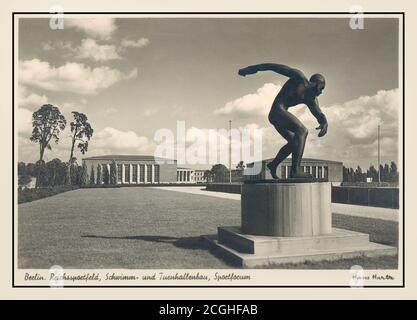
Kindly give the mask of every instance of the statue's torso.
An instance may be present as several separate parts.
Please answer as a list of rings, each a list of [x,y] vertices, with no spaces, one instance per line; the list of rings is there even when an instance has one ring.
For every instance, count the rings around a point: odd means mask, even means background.
[[[308,82],[293,78],[287,81],[281,89],[274,101],[271,110],[273,112],[278,109],[282,108],[287,109],[298,104],[307,103],[308,98],[306,96],[306,90]]]

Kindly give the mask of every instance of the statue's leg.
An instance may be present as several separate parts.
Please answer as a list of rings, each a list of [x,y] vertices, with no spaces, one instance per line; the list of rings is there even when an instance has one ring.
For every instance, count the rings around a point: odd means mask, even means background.
[[[277,126],[282,129],[290,131],[294,135],[287,147],[289,152],[287,156],[292,152],[292,165],[291,169],[290,176],[294,178],[299,177],[312,177],[308,174],[301,171],[300,165],[304,150],[306,138],[307,138],[308,132],[307,128],[292,114],[284,109],[281,109],[277,118]],[[284,155],[286,150],[284,150],[282,154]]]
[[[271,174],[274,179],[278,179],[278,176],[276,174],[276,170],[279,164],[284,160],[291,154],[292,150],[292,141],[294,138],[294,134],[288,130],[284,128],[282,128],[277,125],[273,123],[273,124],[275,128],[282,137],[287,140],[287,144],[284,145],[279,151],[276,156],[271,162],[267,164],[267,166],[271,172]]]

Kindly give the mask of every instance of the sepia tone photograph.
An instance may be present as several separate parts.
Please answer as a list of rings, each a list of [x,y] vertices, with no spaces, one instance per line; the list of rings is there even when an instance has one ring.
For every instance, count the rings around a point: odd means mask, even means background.
[[[402,152],[402,106],[401,15],[292,16],[288,15],[154,15],[58,14],[25,14],[14,16],[14,92],[15,182],[16,203],[14,207],[16,276],[20,285],[66,286],[104,283],[114,285],[239,285],[302,285],[301,281],[316,285],[331,285],[331,280],[302,274],[304,280],[284,280],[286,272],[305,270],[339,271],[338,286],[365,286],[368,280],[384,287],[402,282]],[[278,275],[274,280],[261,277],[272,272]]]

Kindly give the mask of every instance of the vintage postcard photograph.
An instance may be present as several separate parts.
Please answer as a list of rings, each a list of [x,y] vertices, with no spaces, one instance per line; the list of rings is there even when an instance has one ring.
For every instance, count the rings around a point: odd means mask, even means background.
[[[189,14],[159,13],[64,13],[57,8],[51,13],[13,13],[13,159],[14,163],[13,254],[13,287],[404,287],[403,133],[404,22],[402,13],[279,14],[243,13]]]

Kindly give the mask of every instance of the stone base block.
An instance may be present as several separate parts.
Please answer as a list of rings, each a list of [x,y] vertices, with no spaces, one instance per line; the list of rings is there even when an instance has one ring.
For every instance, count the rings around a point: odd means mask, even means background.
[[[241,211],[242,231],[247,234],[268,236],[295,237],[321,235],[331,233],[332,228],[331,217],[331,183],[327,182],[304,182],[305,179],[301,179],[301,182],[287,182],[288,180],[282,182],[272,183],[266,182],[248,183],[242,184],[241,203]]]
[[[340,229],[333,228],[331,234],[307,237],[287,237],[259,236],[243,234],[239,227],[218,227],[218,236],[203,236],[203,239],[217,252],[228,261],[243,267],[251,268],[265,266],[269,264],[298,263],[309,261],[335,260],[366,256],[371,257],[385,255],[393,255],[397,254],[397,249],[392,247],[375,243],[369,241],[369,235],[361,233]]]

